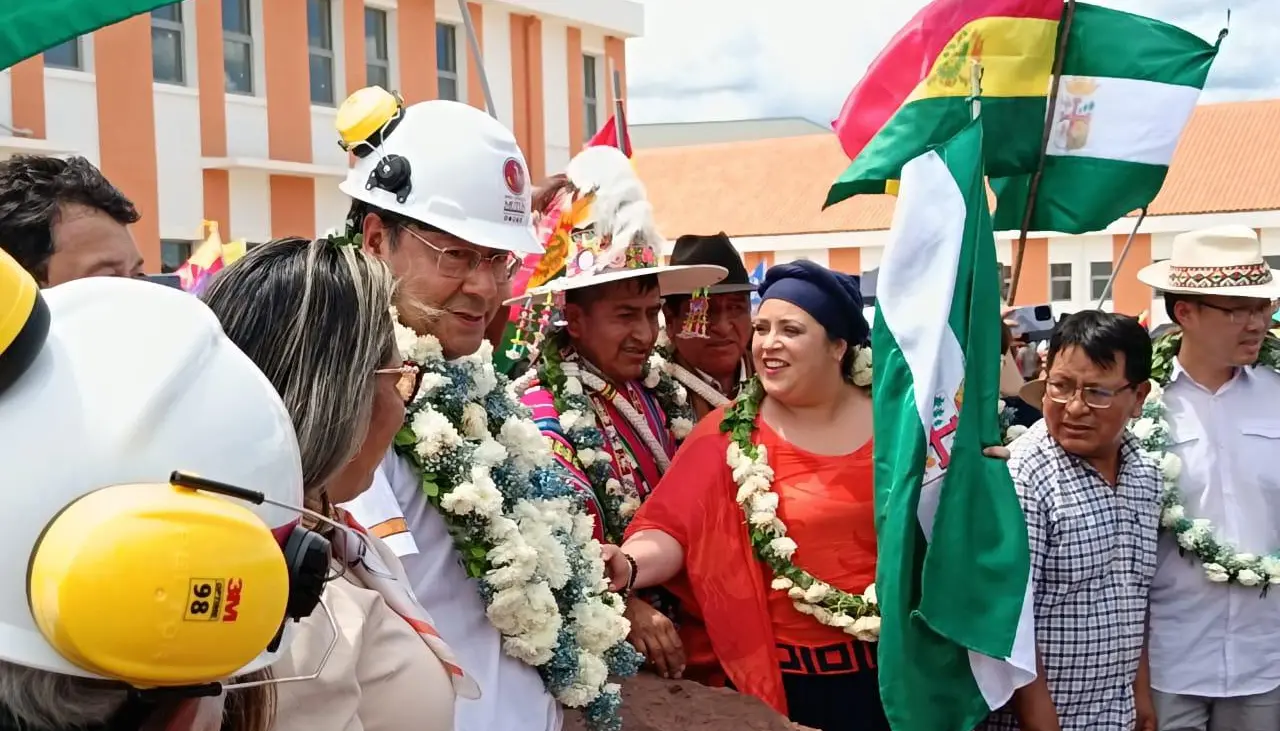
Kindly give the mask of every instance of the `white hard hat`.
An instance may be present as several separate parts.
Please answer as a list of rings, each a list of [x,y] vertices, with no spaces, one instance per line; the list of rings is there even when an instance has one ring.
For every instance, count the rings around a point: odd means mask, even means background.
[[[69,660],[78,653],[59,652],[29,595],[29,570],[50,540],[46,527],[67,516],[69,506],[129,485],[156,487],[178,470],[261,493],[271,500],[301,507],[304,494],[300,456],[290,416],[270,382],[221,331],[218,320],[197,297],[140,280],[92,277],[42,291],[51,324],[42,348],[0,395],[0,469],[5,507],[0,512],[0,659],[40,670],[85,677],[112,677]],[[182,586],[175,597],[134,591],[133,601],[166,606],[150,637],[182,643],[196,624],[182,614],[189,582],[198,597],[203,576],[179,576],[199,544],[177,540],[154,552],[153,563]],[[298,522],[298,513],[269,505],[251,506],[218,496],[176,496],[175,500],[219,501],[212,512],[264,523],[252,529],[266,537],[252,545],[271,547],[272,535]],[[264,583],[278,590],[278,580],[245,587],[242,605],[237,575],[218,577],[217,597],[225,604],[215,620],[234,623],[233,596],[242,622],[256,621],[250,615]],[[120,570],[121,552],[108,547],[93,555],[96,534],[90,533],[49,560],[62,567],[70,563]],[[98,607],[82,600],[79,609],[111,615],[110,608],[129,605],[123,586],[117,593],[103,591]],[[281,643],[231,674],[238,675],[271,665],[288,646],[288,626]],[[0,251],[0,315],[15,289],[12,276],[5,280],[6,257]],[[200,527],[170,523],[166,530],[183,538]],[[176,654],[157,650],[147,664],[163,666]],[[163,523],[167,516],[140,512],[141,522]],[[121,641],[107,638],[105,654],[120,653]],[[0,359],[5,354],[4,322],[0,317]],[[56,594],[86,592],[63,583]],[[237,655],[248,660],[265,642]],[[73,635],[64,640],[74,648],[84,635]],[[218,508],[234,503],[245,508]]]
[[[432,226],[475,245],[524,254],[544,251],[533,232],[530,215],[531,187],[527,163],[512,133],[499,122],[474,107],[454,101],[435,100],[404,107],[399,98],[378,87],[367,87],[351,95],[338,110],[336,124],[343,146],[359,156],[339,189],[348,196],[389,212]]]

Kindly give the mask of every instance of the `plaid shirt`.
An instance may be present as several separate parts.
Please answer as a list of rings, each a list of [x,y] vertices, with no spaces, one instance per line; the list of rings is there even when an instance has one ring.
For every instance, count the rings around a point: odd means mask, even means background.
[[[1034,588],[1035,630],[1049,688],[1064,731],[1129,731],[1135,724],[1133,685],[1144,640],[1148,591],[1156,566],[1160,479],[1158,469],[1140,453],[1135,437],[1127,433],[1121,446],[1119,476],[1114,489],[1084,460],[1068,454],[1050,437],[1042,419],[1011,446],[1010,470],[1027,520]],[[1002,709],[992,714],[982,728],[1016,731],[1019,727],[1012,710]]]

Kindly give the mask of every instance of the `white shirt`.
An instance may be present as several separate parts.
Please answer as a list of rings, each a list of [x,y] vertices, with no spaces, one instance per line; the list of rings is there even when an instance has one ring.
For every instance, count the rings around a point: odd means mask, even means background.
[[[466,575],[444,521],[422,493],[416,468],[390,451],[384,458],[370,489],[342,507],[371,532],[381,537],[399,556],[417,597],[436,623],[436,628],[457,654],[460,665],[477,680],[483,696],[478,700],[456,700],[455,731],[560,731],[563,714],[557,701],[547,692],[538,671],[503,652],[500,633],[489,623],[476,583]],[[404,531],[396,532],[393,527],[403,519]]]
[[[1280,549],[1280,376],[1266,368],[1240,368],[1234,378],[1214,393],[1195,382],[1175,360],[1171,382],[1163,394],[1173,443],[1170,450],[1183,461],[1178,485],[1189,518],[1210,519],[1219,540],[1233,544],[1237,551],[1264,555]],[[1151,611],[1150,658],[1153,688],[1167,693],[1213,697],[1234,697],[1258,694],[1280,687],[1280,592],[1276,586],[1262,599],[1260,589],[1210,583],[1200,563],[1179,554],[1177,543],[1166,533],[1161,538],[1159,564],[1150,591]]]

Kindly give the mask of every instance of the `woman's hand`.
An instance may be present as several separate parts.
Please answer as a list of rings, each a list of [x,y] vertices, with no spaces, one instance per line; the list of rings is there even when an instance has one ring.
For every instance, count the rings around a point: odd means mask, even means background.
[[[609,587],[611,591],[618,592],[627,587],[632,580],[632,574],[631,562],[627,560],[620,547],[610,544],[603,544],[602,553],[604,559],[606,577],[609,581]]]
[[[682,643],[672,622],[647,602],[638,598],[628,599],[625,616],[631,623],[631,631],[627,639],[654,667],[661,677],[679,679],[685,668],[685,658]]]
[[[1007,447],[1000,446],[984,447],[983,452],[984,456],[1005,461],[1009,461],[1011,454]]]

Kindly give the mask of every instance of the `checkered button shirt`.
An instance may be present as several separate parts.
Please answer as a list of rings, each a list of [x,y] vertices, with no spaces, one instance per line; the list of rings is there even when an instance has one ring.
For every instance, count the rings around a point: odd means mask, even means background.
[[[1114,488],[1083,460],[1067,453],[1050,437],[1042,419],[1011,446],[1010,470],[1027,520],[1034,588],[1035,631],[1049,689],[1064,731],[1129,731],[1135,724],[1133,685],[1144,639],[1148,591],[1156,567],[1160,479],[1158,468],[1142,455],[1134,438],[1127,433],[1121,447],[1120,475]],[[982,729],[1015,731],[1020,727],[1011,709],[1001,709],[990,716]]]

